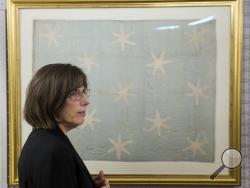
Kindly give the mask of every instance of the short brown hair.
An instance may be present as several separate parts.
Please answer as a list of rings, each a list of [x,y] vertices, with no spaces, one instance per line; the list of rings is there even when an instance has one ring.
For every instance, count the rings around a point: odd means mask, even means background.
[[[56,128],[58,123],[57,118],[64,105],[65,102],[70,92],[82,86],[84,86],[87,90],[87,78],[84,72],[79,68],[70,64],[48,64],[37,71],[33,77],[27,89],[25,104],[24,109],[24,118],[32,127],[36,128],[51,129]]]

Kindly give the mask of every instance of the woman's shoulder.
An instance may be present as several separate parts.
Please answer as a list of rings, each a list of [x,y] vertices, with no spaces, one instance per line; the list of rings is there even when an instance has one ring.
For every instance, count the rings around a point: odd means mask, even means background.
[[[66,163],[70,165],[74,164],[74,154],[68,145],[64,140],[59,138],[51,132],[50,131],[42,130],[34,130],[36,131],[32,131],[22,149],[19,160],[19,168],[40,169],[41,167],[41,169],[47,165],[53,165],[50,163],[61,164],[62,164]]]
[[[58,136],[54,131],[41,129],[36,129],[32,131],[24,145],[23,149],[27,148],[30,152],[31,151],[39,153],[41,152],[44,153],[53,153],[53,151],[59,152],[63,152],[67,151],[67,154],[70,150],[68,144],[62,136]]]

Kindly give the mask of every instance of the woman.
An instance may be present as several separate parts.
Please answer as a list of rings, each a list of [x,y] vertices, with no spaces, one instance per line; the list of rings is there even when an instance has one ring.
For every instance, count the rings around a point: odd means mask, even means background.
[[[104,176],[103,171],[100,171],[96,178],[92,180],[91,175],[74,148],[66,135],[68,131],[80,125],[84,122],[89,101],[88,96],[87,78],[83,71],[77,67],[69,64],[50,64],[39,69],[32,79],[27,90],[27,95],[24,108],[24,118],[33,128],[33,129],[22,149],[18,164],[18,169],[20,188],[106,188],[110,188],[108,181]]]

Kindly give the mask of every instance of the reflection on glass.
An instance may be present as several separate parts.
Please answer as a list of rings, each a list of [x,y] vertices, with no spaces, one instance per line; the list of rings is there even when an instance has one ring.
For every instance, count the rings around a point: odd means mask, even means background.
[[[164,26],[156,28],[158,30],[163,30],[172,29],[170,30],[174,29],[177,29],[181,27],[178,25],[173,25],[171,26]]]
[[[191,22],[187,25],[191,26],[196,25],[211,21],[212,20],[216,17],[213,16],[212,16],[202,19]]]

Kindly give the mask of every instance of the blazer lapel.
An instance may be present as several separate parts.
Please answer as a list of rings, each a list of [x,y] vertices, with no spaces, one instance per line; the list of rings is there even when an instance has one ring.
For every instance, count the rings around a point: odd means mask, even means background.
[[[92,177],[86,166],[83,162],[81,158],[70,141],[69,139],[62,131],[58,126],[53,132],[54,132],[56,136],[60,137],[60,139],[62,139],[71,149],[74,154],[74,155],[76,158],[76,160],[78,163],[82,168],[81,168],[85,173],[86,174],[88,175],[91,180],[93,184],[94,187],[94,181],[93,183]]]

